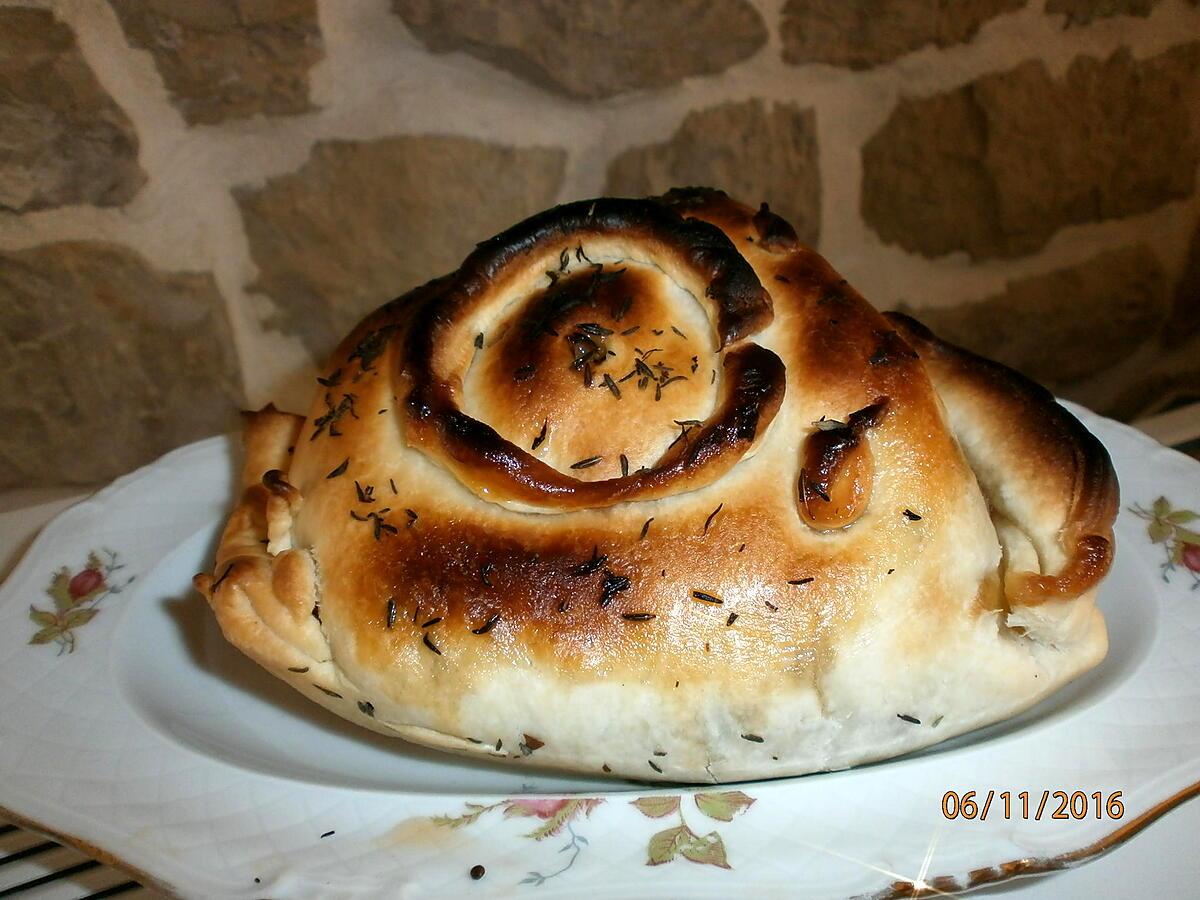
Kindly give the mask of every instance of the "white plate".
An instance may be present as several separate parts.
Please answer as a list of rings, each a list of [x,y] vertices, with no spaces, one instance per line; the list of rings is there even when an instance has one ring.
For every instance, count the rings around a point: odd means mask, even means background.
[[[1162,521],[1149,539],[1156,498],[1161,515],[1200,508],[1200,465],[1118,424],[1075,409],[1113,454],[1123,488],[1116,563],[1100,595],[1111,633],[1110,655],[1095,671],[1021,717],[912,756],[851,771],[709,789],[651,790],[641,785],[511,771],[502,764],[468,763],[364,732],[318,708],[256,667],[224,642],[189,577],[207,566],[228,503],[236,461],[228,438],[215,438],[177,450],[61,515],[43,532],[0,592],[0,812],[128,866],[166,890],[188,896],[484,896],[750,896],[765,892],[796,897],[907,894],[920,884],[955,890],[1076,864],[1115,846],[1200,789],[1200,581],[1171,554],[1200,522]],[[958,816],[948,793],[974,791],[975,817]],[[1076,795],[1064,818],[1053,818],[1062,802],[1051,795],[1037,818],[1044,791]],[[57,586],[67,633],[55,633],[55,574]]]

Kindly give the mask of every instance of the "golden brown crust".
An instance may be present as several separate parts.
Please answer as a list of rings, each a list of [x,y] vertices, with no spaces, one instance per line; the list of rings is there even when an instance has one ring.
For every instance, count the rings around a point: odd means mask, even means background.
[[[287,468],[303,417],[278,411],[272,403],[255,412],[247,411],[242,413],[244,454],[241,485],[244,489],[260,483],[265,473],[272,469],[283,470]]]
[[[857,520],[867,508],[875,475],[873,459],[868,442],[864,440],[865,433],[879,422],[885,413],[889,400],[884,397],[850,415],[844,423],[828,420],[818,423],[818,429],[805,439],[803,447],[803,463],[800,471],[798,496],[801,517],[808,524],[822,529],[843,528]]]
[[[292,513],[300,508],[300,492],[282,477],[289,464],[304,417],[283,413],[269,405],[257,412],[244,412],[242,490],[241,499],[233,511],[219,542],[214,576],[201,573],[194,578],[195,587],[209,600],[224,630],[253,629],[250,638],[240,647],[258,660],[275,660],[280,652],[294,656],[283,639],[264,640],[267,629],[288,634],[312,610],[317,586],[308,555],[290,548]],[[251,597],[252,616],[240,610],[235,597]],[[311,639],[307,642],[309,650],[315,645]]]
[[[981,454],[976,444],[989,428],[960,427],[967,380],[944,377],[943,353],[931,344],[929,358],[767,209],[744,207],[719,192],[690,189],[653,201],[599,201],[551,211],[483,245],[457,273],[431,282],[372,314],[338,347],[306,419],[265,411],[249,420],[243,495],[222,538],[215,575],[197,578],[230,641],[314,700],[367,727],[448,750],[650,779],[719,780],[834,768],[911,750],[1020,710],[1102,656],[1105,634],[1088,592],[1019,618],[1028,573],[1081,584],[1047,548],[1048,523],[1084,520],[1074,482],[1016,480],[1028,494],[997,509],[980,491],[1022,464],[1017,453]]]
[[[1119,488],[1112,462],[1104,446],[1044,388],[1013,370],[942,341],[913,318],[894,312],[885,314],[909,344],[916,348],[946,404],[959,414],[960,428],[979,431],[980,453],[994,457],[994,466],[975,467],[983,488],[995,504],[1005,504],[1002,495],[1038,496],[1050,501],[1013,513],[1018,525],[1045,542],[1054,541],[1062,556],[1046,571],[1007,572],[1006,590],[1010,606],[1036,605],[1049,600],[1074,598],[1095,587],[1111,567],[1114,548],[1113,526],[1119,506]]]
[[[409,443],[438,458],[478,493],[558,510],[591,508],[662,496],[669,491],[712,483],[747,453],[782,401],[784,370],[779,358],[765,348],[741,343],[772,322],[772,301],[753,270],[722,230],[696,218],[683,219],[659,201],[603,198],[555,207],[480,245],[456,273],[416,299],[404,349]],[[566,472],[548,465],[463,409],[456,396],[465,378],[467,358],[444,349],[476,338],[467,324],[503,302],[504,288],[524,272],[548,277],[549,285],[523,304],[527,313],[504,326],[493,381],[506,381],[510,371],[527,406],[534,391],[550,392],[551,403],[566,390],[578,394],[572,373],[578,370],[587,389],[601,378],[619,400],[621,391],[611,373],[599,371],[617,351],[606,345],[635,303],[639,312],[662,274],[631,262],[606,267],[598,255],[613,242],[645,254],[645,262],[692,284],[692,295],[710,307],[715,351],[739,345],[726,354],[718,372],[721,382],[713,413],[699,425],[696,439],[683,448],[673,445],[649,465],[598,481],[589,470],[605,458],[602,452],[578,456]],[[690,374],[664,365],[660,359],[650,362],[648,349],[630,372],[641,389],[653,380],[656,404],[675,382],[689,383],[670,391],[670,400],[700,382],[697,353]],[[561,342],[556,328],[566,328],[572,355],[570,367],[552,364]],[[487,387],[484,405],[495,413],[514,391]],[[607,302],[608,292],[625,297],[625,306]],[[570,325],[570,319],[586,311],[591,321]],[[688,340],[676,324],[671,331]]]
[[[442,407],[440,412],[424,405],[409,424],[410,443],[429,452],[443,451],[445,464],[464,482],[480,493],[489,493],[535,505],[552,505],[558,510],[596,508],[636,500],[651,500],[685,488],[694,489],[715,481],[748,452],[761,430],[768,426],[781,402],[784,390],[784,367],[776,355],[754,345],[731,350],[724,358],[722,388],[712,416],[694,425],[688,441],[671,445],[651,467],[603,480],[586,480],[553,468],[500,436],[494,429],[452,407]]]

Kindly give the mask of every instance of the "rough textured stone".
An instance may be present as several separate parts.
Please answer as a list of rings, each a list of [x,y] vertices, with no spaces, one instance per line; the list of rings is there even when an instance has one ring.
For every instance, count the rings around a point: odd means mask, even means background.
[[[314,0],[110,0],[131,45],[150,52],[174,102],[189,124],[210,123],[262,114],[271,116],[300,114],[310,110],[308,70],[324,56]]]
[[[435,52],[464,51],[544,87],[582,99],[602,98],[631,90],[665,87],[688,77],[716,73],[754,54],[767,42],[767,29],[758,11],[746,0],[543,0],[497,3],[486,0],[392,0],[392,7],[419,40]]]
[[[770,107],[761,100],[731,103],[689,113],[673,136],[665,143],[629,149],[610,164],[605,192],[609,194],[637,196],[660,193],[674,186],[699,185],[721,188],[744,203],[768,202],[773,209],[792,223],[802,241],[815,247],[819,234],[821,200],[814,112],[788,103],[777,103]]]
[[[1123,15],[1136,16],[1144,18],[1149,16],[1152,10],[1161,0],[1048,0],[1044,11],[1051,14],[1066,14],[1066,23],[1068,27],[1088,24],[1097,19]]]
[[[884,126],[863,148],[862,214],[884,240],[931,257],[963,249],[976,258],[1019,256],[1039,249],[1063,226],[1141,213],[1192,193],[1200,149],[1200,43],[1188,43],[1139,62],[1123,49],[1106,60],[1084,57],[1074,60],[1062,81],[1051,78],[1041,62],[1029,62],[1003,73],[986,76],[957,90],[925,98],[902,100]]]
[[[1200,401],[1200,340],[1192,339],[1164,361],[1159,355],[1160,351],[1156,347],[1152,354],[1155,358],[1147,361],[1144,367],[1123,367],[1121,372],[1107,373],[1099,390],[1087,384],[1080,384],[1075,391],[1079,396],[1068,396],[1106,415],[1126,421],[1157,414],[1175,407]],[[1200,442],[1195,442],[1192,453],[1200,459]],[[1108,396],[1095,396],[1105,389]]]
[[[860,70],[891,61],[929,44],[945,47],[970,41],[984,22],[1000,14],[1023,7],[1027,0],[844,0],[788,0],[783,9],[781,28],[784,61],[792,64],[823,63]]]
[[[0,489],[23,485],[101,482],[123,473],[176,446],[230,427],[240,400],[237,367],[222,299],[211,275],[161,272],[129,249],[101,243],[63,242],[0,254],[0,382],[6,386],[0,397]]]
[[[1176,346],[1200,330],[1200,225],[1193,234],[1182,277],[1175,287],[1174,305],[1170,321],[1163,335],[1169,346]]]
[[[562,180],[566,154],[561,149],[504,147],[456,137],[410,136],[366,142],[337,141],[317,144],[305,165],[294,173],[269,180],[263,188],[235,190],[260,278],[250,287],[268,294],[282,310],[277,325],[298,334],[321,357],[367,312],[419,284],[455,269],[476,243],[553,203]]]
[[[120,205],[126,203],[147,179],[137,162],[138,139],[128,118],[101,87],[78,49],[73,32],[46,10],[17,7],[0,8],[0,209],[21,212],[73,204]]]
[[[1104,252],[1074,267],[1010,282],[1005,293],[977,302],[948,308],[906,309],[944,339],[1001,362],[1053,388],[1111,367],[1158,333],[1168,315],[1170,304],[1168,285],[1160,263],[1148,247],[1140,245]]]

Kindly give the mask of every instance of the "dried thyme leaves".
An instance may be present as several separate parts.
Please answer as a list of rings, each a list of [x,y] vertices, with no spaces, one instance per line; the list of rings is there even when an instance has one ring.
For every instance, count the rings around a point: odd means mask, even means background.
[[[598,550],[598,546],[594,546],[591,557],[587,561],[572,568],[568,573],[574,577],[580,577],[592,574],[604,567],[608,560],[607,554],[600,554]]]
[[[618,575],[610,570],[606,569],[601,584],[601,593],[599,601],[599,607],[606,607],[617,594],[627,591],[632,583],[627,576]]]
[[[707,534],[709,530],[716,518],[723,509],[723,502],[719,504],[717,508],[712,511],[706,519],[703,530],[703,534]]]
[[[325,377],[317,377],[317,383],[325,387],[333,387],[339,385],[343,369],[339,368]]]
[[[363,374],[372,370],[373,363],[386,349],[388,340],[398,326],[394,325],[387,325],[369,333],[359,342],[347,357],[347,363],[353,362],[356,358],[360,364],[360,370],[355,380]]]
[[[357,521],[372,523],[373,536],[376,541],[380,540],[383,534],[397,534],[399,529],[387,521],[385,517],[392,509],[384,508],[377,511],[373,511],[364,516],[351,509],[349,515]]]
[[[472,633],[476,635],[482,635],[487,633],[499,622],[500,618],[499,614],[493,614],[481,625],[479,627],[472,629]]]
[[[310,438],[310,442],[327,431],[330,437],[339,437],[342,433],[338,428],[338,423],[344,416],[349,415],[355,419],[359,418],[355,410],[356,395],[352,393],[345,393],[336,405],[332,402],[332,395],[328,392],[323,396],[327,408],[326,412],[314,420],[314,430]]]

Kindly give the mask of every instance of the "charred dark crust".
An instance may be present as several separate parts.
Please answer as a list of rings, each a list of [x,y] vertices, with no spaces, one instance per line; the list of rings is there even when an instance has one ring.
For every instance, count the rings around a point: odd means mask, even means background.
[[[655,200],[684,213],[690,213],[735,207],[741,208],[726,192],[715,188],[700,186],[684,186],[670,189]]]
[[[660,197],[651,199],[670,208],[682,216],[693,217],[712,223],[728,234],[743,234],[752,241],[756,232],[761,236],[758,225],[763,223],[762,218],[756,224],[754,210],[736,201],[720,190],[704,187],[685,187],[672,189]],[[792,227],[781,218],[775,216],[787,228]],[[800,248],[797,241],[795,248]]]
[[[850,454],[858,447],[866,431],[880,423],[890,401],[888,397],[880,397],[872,404],[851,414],[846,423],[833,428],[816,431],[805,440],[805,463],[801,473],[807,481],[809,487],[826,500],[832,482]]]
[[[843,527],[856,521],[866,509],[865,503],[858,505],[846,514],[836,519],[830,517],[828,511],[835,483],[845,477],[854,477],[849,473],[852,458],[859,450],[867,431],[881,423],[891,399],[887,397],[879,397],[871,404],[851,414],[845,423],[817,430],[805,439],[803,447],[803,461],[798,483],[799,500],[803,511],[802,518],[813,526]],[[870,464],[869,454],[867,458],[857,462]]]
[[[875,333],[876,343],[874,349],[868,358],[869,366],[892,366],[907,360],[915,360],[919,358],[919,354],[896,331],[888,330],[880,330]]]
[[[547,246],[578,246],[583,254],[589,238],[614,235],[640,237],[673,253],[706,284],[705,299],[715,305],[718,338],[721,350],[767,326],[773,317],[771,299],[751,267],[720,227],[680,215],[669,203],[656,199],[600,198],[562,205],[540,213],[478,245],[455,274],[420,288],[406,340],[404,370],[412,385],[405,401],[411,442],[432,449],[439,443],[451,465],[470,480],[494,486],[514,500],[575,508],[610,505],[624,500],[657,496],[675,479],[710,481],[728,468],[751,445],[755,434],[769,422],[783,397],[784,365],[773,353],[754,346],[728,351],[725,361],[727,391],[714,416],[685,447],[667,454],[655,467],[617,479],[589,482],[564,475],[503,438],[494,429],[459,410],[447,379],[436,372],[435,352],[446,330],[489,293],[507,267]]]
[[[771,252],[785,252],[799,249],[801,245],[794,229],[788,221],[771,211],[767,203],[763,202],[753,218],[752,222],[759,235],[759,246]]]
[[[1030,606],[1051,599],[1076,597],[1096,584],[1108,572],[1114,551],[1113,528],[1119,506],[1119,486],[1110,456],[1099,440],[1059,403],[1047,389],[1010,368],[938,339],[925,325],[902,313],[888,312],[883,315],[896,327],[899,334],[929,362],[939,359],[993,398],[997,405],[1011,411],[1011,424],[1013,428],[1024,426],[1030,439],[1057,453],[1070,453],[1072,472],[1072,499],[1061,532],[1061,541],[1068,558],[1060,572],[1047,574],[1029,573],[1009,601]]]
[[[769,325],[773,315],[770,296],[762,286],[753,269],[721,229],[696,219],[684,218],[666,204],[651,199],[597,198],[557,206],[535,215],[484,242],[464,260],[442,302],[442,308],[427,315],[413,331],[419,337],[429,337],[432,331],[425,326],[456,317],[461,308],[486,293],[507,265],[545,245],[566,241],[585,242],[589,236],[640,234],[658,241],[684,258],[688,267],[700,274],[708,284],[704,296],[717,305],[717,328],[722,348]]]
[[[263,484],[271,494],[290,500],[294,498],[298,493],[296,488],[286,480],[282,471],[278,469],[272,469],[265,472],[262,478]]]
[[[500,436],[494,429],[445,403],[434,407],[425,399],[410,399],[411,429],[419,444],[429,441],[444,448],[454,466],[469,481],[494,485],[510,499],[537,505],[551,503],[560,510],[611,506],[624,501],[651,499],[677,489],[681,482],[694,486],[714,481],[740,459],[773,418],[782,401],[785,388],[785,366],[774,353],[754,344],[731,350],[725,357],[724,389],[713,416],[694,431],[686,444],[675,444],[653,467],[616,478],[598,481],[580,481],[553,468]]]

